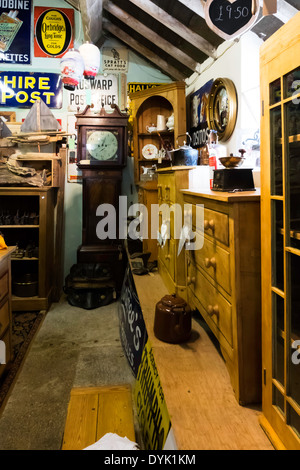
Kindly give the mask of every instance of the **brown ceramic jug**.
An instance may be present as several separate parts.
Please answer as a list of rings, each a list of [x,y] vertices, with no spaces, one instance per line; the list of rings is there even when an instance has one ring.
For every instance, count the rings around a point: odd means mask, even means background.
[[[188,340],[191,333],[191,310],[186,301],[175,294],[164,296],[156,305],[154,325],[154,333],[157,338],[165,342],[172,343],[180,343]]]

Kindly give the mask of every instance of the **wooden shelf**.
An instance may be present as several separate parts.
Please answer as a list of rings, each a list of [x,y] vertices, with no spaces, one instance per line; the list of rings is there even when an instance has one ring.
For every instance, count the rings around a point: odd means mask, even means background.
[[[21,228],[39,228],[39,225],[0,225],[0,229],[14,228],[18,229]]]
[[[150,132],[144,132],[138,133],[138,136],[141,137],[155,137],[160,138],[160,136],[164,136],[168,135],[169,136],[174,134],[174,130],[170,131],[163,131],[148,133]]]
[[[148,143],[157,145],[161,148],[168,147],[167,143],[172,147],[178,146],[182,145],[186,135],[186,106],[185,83],[181,82],[172,82],[172,83],[158,86],[154,88],[130,94],[129,97],[131,101],[133,124],[133,145],[134,167],[134,180],[137,185],[140,181],[140,176],[142,171],[140,167],[141,162],[146,163],[147,159],[142,159],[141,155],[143,146]],[[146,131],[147,127],[156,122],[158,115],[162,115],[167,119],[174,113],[174,129],[150,133]],[[157,162],[158,158],[147,161]]]

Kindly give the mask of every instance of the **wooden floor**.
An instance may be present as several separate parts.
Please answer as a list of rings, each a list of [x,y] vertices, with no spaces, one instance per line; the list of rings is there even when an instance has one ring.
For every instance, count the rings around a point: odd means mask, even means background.
[[[168,293],[159,274],[140,276],[135,275],[134,279],[144,317],[148,335],[152,348],[172,425],[178,450],[273,450],[273,447],[259,424],[260,409],[242,407],[236,401],[225,364],[205,329],[197,321],[193,320],[193,331],[190,341],[182,345],[172,345],[159,341],[154,335],[153,330],[155,310],[155,305],[162,297]]]
[[[131,386],[119,386],[92,388],[74,388],[71,393],[63,441],[62,450],[81,450],[96,442],[107,433],[113,433],[117,434],[121,437],[126,437],[135,443],[135,434],[133,420],[133,414]]]

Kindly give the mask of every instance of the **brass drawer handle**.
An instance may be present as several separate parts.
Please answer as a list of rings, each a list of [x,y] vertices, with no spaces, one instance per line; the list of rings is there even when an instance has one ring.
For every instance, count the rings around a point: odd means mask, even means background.
[[[170,201],[170,186],[167,186],[166,184],[165,189],[165,199],[166,201]]]
[[[195,284],[196,280],[196,279],[197,278],[188,276],[187,279],[187,285]]]
[[[165,259],[168,260],[172,257],[169,255],[165,255]]]
[[[216,306],[209,305],[207,310],[209,315],[212,317],[213,315],[217,315],[215,316],[219,317],[219,309],[218,305],[214,305]]]
[[[216,269],[216,260],[214,257],[210,259],[209,258],[205,258],[204,264],[205,262],[205,267],[207,268],[214,267],[212,268]]]
[[[211,229],[213,231],[215,228],[215,223],[213,219],[209,221],[208,220],[204,220],[204,229],[207,230]]]

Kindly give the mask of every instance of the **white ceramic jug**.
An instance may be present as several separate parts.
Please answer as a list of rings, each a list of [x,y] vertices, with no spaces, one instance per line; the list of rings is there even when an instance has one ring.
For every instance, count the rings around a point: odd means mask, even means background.
[[[164,115],[157,115],[157,129],[158,131],[162,131],[166,130],[166,119]]]

